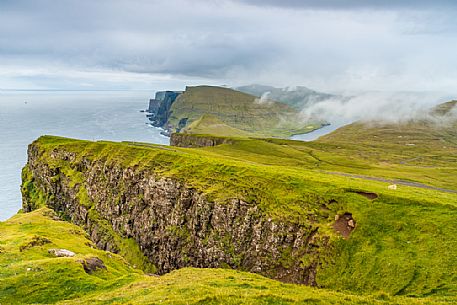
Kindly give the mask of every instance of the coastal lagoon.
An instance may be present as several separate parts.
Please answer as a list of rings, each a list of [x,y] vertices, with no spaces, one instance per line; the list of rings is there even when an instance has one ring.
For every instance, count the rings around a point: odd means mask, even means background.
[[[140,110],[147,108],[149,98],[153,97],[154,91],[9,91],[5,92],[0,91],[0,221],[8,218],[15,214],[21,207],[21,195],[20,191],[21,177],[21,168],[25,165],[27,158],[27,145],[40,136],[46,134],[82,139],[93,140],[134,141],[161,144],[168,144],[170,139],[160,134],[160,130],[149,125],[146,116]]]
[[[321,128],[312,131],[308,133],[302,134],[298,134],[291,137],[290,139],[293,140],[305,141],[305,142],[317,140],[319,138],[345,125],[344,123],[335,123],[327,125],[326,125]]]

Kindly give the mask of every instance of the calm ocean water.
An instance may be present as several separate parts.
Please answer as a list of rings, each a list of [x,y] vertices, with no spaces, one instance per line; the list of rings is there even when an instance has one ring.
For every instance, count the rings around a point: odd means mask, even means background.
[[[169,144],[169,139],[161,135],[158,129],[148,126],[145,114],[138,111],[146,108],[150,97],[152,97],[154,92],[139,91],[117,92],[39,92],[35,91],[21,92],[0,92],[0,220],[4,220],[12,216],[21,208],[20,180],[21,168],[26,164],[27,154],[27,145],[41,135],[46,134],[92,140],[105,140],[122,141],[127,140],[163,144]]]

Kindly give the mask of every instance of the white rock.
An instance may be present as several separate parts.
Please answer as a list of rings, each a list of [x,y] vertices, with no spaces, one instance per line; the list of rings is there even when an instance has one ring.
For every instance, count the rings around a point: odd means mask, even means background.
[[[75,256],[75,253],[71,251],[64,249],[50,249],[49,248],[48,253],[55,255],[57,257],[71,257]]]
[[[388,188],[390,190],[396,190],[397,189],[397,185],[395,184],[391,184],[393,185],[389,185]]]

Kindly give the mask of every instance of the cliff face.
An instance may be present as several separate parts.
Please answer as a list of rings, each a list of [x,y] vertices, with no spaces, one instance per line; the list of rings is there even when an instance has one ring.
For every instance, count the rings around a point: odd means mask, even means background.
[[[172,133],[170,139],[170,146],[184,147],[189,148],[214,146],[224,144],[230,144],[234,141],[229,138],[220,137],[207,135],[197,135],[182,133]]]
[[[167,127],[166,124],[169,118],[171,106],[179,95],[181,94],[181,92],[175,91],[160,91],[156,93],[155,99],[151,99],[149,102],[148,112],[150,113],[148,116],[149,119],[155,127]]]
[[[328,237],[318,233],[318,227],[311,222],[296,222],[286,219],[271,219],[255,203],[234,199],[223,202],[215,202],[202,193],[175,178],[162,176],[151,170],[100,159],[88,158],[58,147],[49,152],[34,143],[29,146],[28,161],[23,173],[23,208],[26,212],[37,208],[37,197],[63,217],[84,228],[99,248],[115,252],[122,252],[118,238],[134,240],[148,260],[155,265],[157,273],[162,274],[181,267],[228,267],[258,273],[283,281],[316,285],[316,273],[323,253],[328,243]]]

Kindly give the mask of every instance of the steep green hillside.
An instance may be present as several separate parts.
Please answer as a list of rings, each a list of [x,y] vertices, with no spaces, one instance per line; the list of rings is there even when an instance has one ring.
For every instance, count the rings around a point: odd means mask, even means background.
[[[234,131],[229,135],[236,136],[248,134],[251,136],[262,137],[288,137],[294,134],[305,133],[314,130],[322,125],[318,122],[303,122],[300,118],[298,112],[294,109],[282,103],[274,102],[262,103],[254,96],[227,88],[206,86],[200,86],[196,87],[187,87],[185,92],[178,97],[176,101],[172,104],[170,117],[168,123],[174,129],[189,125],[198,120],[204,115],[208,115],[221,121],[225,126],[217,127],[211,126],[209,131],[202,132],[206,134],[214,132],[225,134],[229,131]],[[201,133],[205,124],[198,124],[201,126],[197,130]],[[193,128],[183,130],[186,132],[194,133]]]

